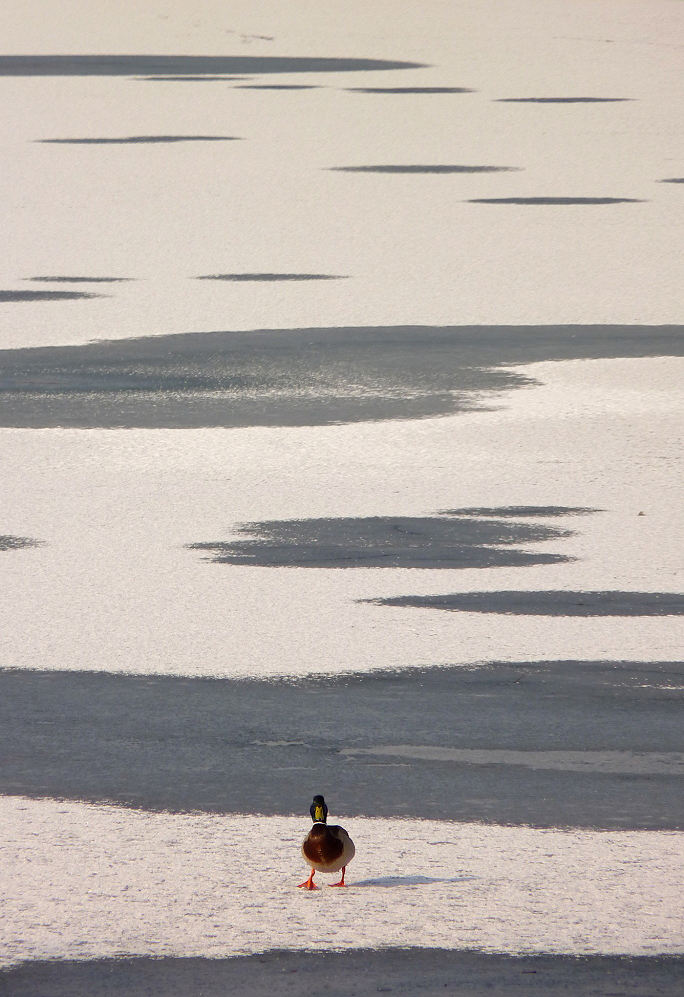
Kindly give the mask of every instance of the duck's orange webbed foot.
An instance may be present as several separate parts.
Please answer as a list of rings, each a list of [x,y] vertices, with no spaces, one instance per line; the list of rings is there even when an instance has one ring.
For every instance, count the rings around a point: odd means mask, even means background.
[[[310,876],[308,880],[300,884],[298,884],[298,888],[305,888],[309,890],[316,890],[320,888],[313,882],[314,878],[315,870],[312,870]]]
[[[333,884],[328,884],[332,887],[345,887],[346,885],[344,880],[346,868],[346,866],[345,866],[342,871],[342,877],[340,881],[340,882]]]

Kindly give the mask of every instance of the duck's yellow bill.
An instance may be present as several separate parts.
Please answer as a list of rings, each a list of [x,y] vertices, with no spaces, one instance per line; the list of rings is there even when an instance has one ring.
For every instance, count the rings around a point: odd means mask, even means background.
[[[316,805],[314,812],[314,822],[324,822],[325,816],[323,807]]]

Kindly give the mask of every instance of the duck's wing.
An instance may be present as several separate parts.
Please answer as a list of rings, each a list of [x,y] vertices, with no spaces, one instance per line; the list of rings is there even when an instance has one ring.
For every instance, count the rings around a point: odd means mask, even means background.
[[[335,837],[342,847],[342,854],[346,865],[355,856],[355,846],[347,831],[343,827],[336,825],[331,825],[328,829]]]
[[[347,831],[342,826],[336,825],[328,825],[328,831],[337,838],[344,841],[351,841]]]

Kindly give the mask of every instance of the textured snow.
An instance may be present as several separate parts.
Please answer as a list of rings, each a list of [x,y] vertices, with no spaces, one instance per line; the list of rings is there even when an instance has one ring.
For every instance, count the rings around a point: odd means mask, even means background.
[[[684,835],[680,832],[544,830],[422,820],[340,819],[356,843],[357,855],[348,871],[349,889],[310,893],[296,889],[306,874],[298,847],[309,826],[302,818],[145,813],[104,805],[7,797],[0,799],[0,847],[3,904],[0,913],[0,964],[44,958],[86,958],[138,954],[222,957],[284,947],[297,950],[414,945],[514,953],[683,953]]]

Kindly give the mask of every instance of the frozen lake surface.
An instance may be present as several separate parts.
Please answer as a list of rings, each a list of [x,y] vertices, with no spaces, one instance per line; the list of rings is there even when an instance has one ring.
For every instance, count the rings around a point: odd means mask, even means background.
[[[54,16],[53,4],[5,2],[0,13],[5,208],[0,316],[0,690],[2,891],[0,983],[14,995],[193,992],[302,993],[344,981],[376,990],[470,986],[473,993],[624,993],[630,997],[681,993],[684,665],[682,252],[681,6],[671,1],[559,0],[296,4],[86,0]],[[323,791],[358,843],[348,891],[301,893],[299,845],[311,796]]]

